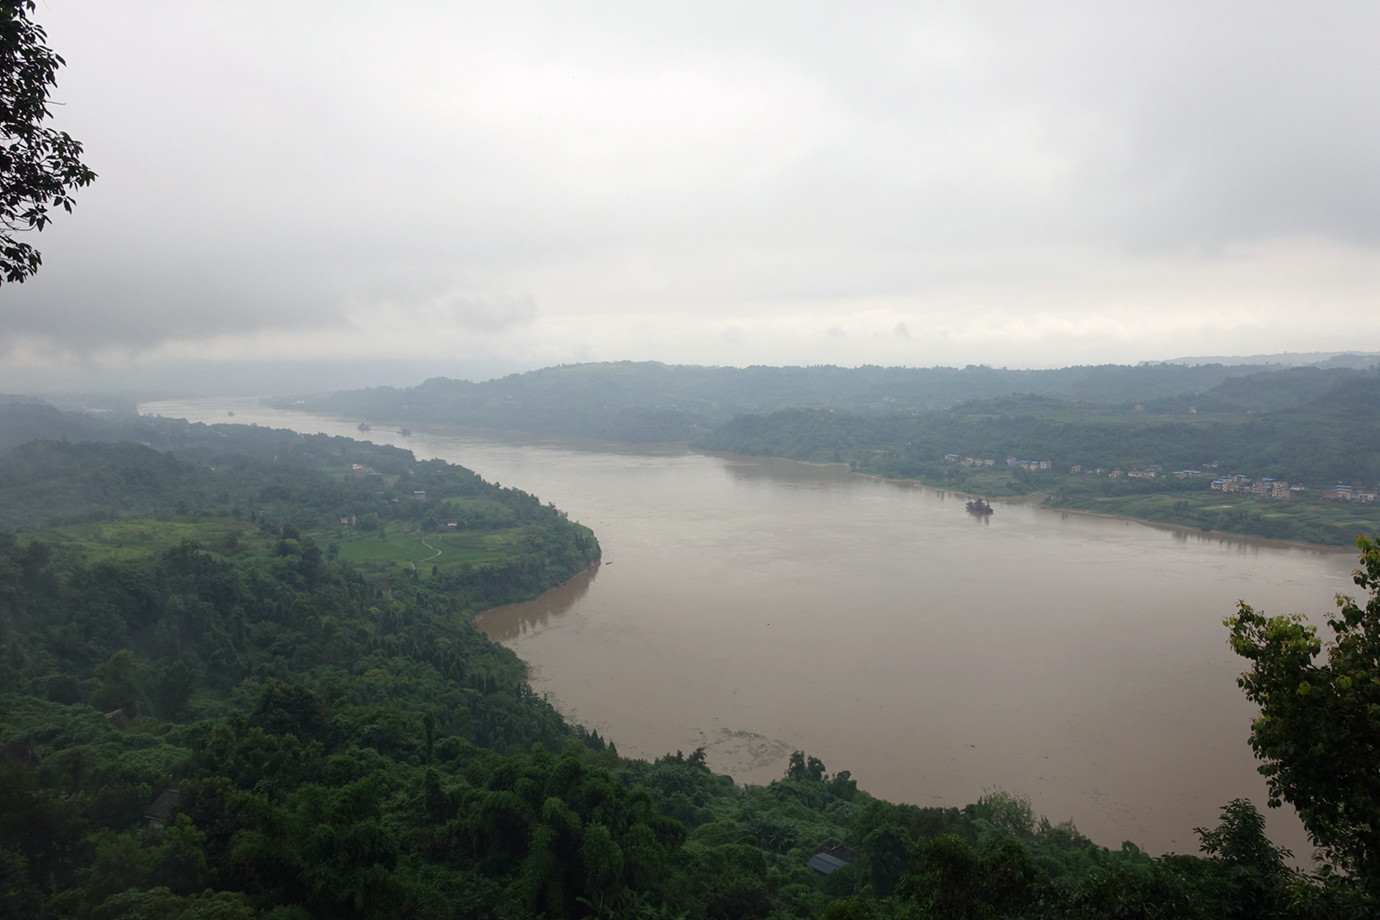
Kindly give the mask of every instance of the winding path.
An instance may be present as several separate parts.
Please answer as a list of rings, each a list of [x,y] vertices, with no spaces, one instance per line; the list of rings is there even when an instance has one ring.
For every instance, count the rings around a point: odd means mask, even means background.
[[[422,544],[433,551],[433,555],[427,558],[430,559],[434,559],[442,554],[442,550],[432,546],[427,542],[424,535],[418,538]],[[414,572],[417,569],[416,563],[410,561],[409,564],[412,568]]]

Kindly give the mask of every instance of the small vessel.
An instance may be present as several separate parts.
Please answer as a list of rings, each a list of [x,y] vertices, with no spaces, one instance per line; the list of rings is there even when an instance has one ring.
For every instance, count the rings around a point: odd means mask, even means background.
[[[362,422],[357,425],[357,430],[363,432],[367,432],[371,430],[371,426],[367,422]]]
[[[399,428],[399,435],[405,437],[409,437],[413,434],[410,429],[405,427]]]
[[[983,499],[976,499],[966,502],[966,510],[971,513],[979,515],[989,515],[993,513],[993,507]]]

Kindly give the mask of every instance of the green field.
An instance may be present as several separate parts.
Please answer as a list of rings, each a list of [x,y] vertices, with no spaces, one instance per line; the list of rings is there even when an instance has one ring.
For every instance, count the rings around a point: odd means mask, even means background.
[[[39,533],[45,539],[78,545],[91,562],[132,560],[165,550],[186,541],[198,543],[208,550],[229,556],[241,553],[269,552],[274,538],[260,534],[257,526],[228,516],[197,520],[189,519],[162,520],[139,519],[86,523],[53,528]]]
[[[541,529],[531,524],[494,530],[426,533],[405,522],[396,522],[368,531],[343,526],[331,531],[303,533],[331,556],[355,565],[370,575],[387,575],[399,570],[413,569],[430,575],[433,566],[440,575],[459,575],[483,567],[511,562],[513,558],[533,551]],[[280,537],[246,521],[223,516],[201,519],[154,520],[148,519],[85,523],[49,529],[40,534],[48,540],[77,547],[89,562],[121,562],[141,558],[190,541],[217,555],[228,558],[273,557]]]
[[[329,547],[338,547],[339,560],[356,564],[371,572],[401,567],[429,571],[434,566],[440,574],[460,574],[468,569],[502,563],[528,551],[538,529],[527,526],[492,531],[472,532],[425,533],[402,526],[389,526],[373,533],[344,527],[337,534],[318,536],[318,542]]]

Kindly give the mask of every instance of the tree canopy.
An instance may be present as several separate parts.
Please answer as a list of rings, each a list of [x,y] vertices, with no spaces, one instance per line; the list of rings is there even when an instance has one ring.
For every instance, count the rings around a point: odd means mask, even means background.
[[[50,208],[70,212],[74,204],[73,191],[92,183],[97,175],[81,161],[82,145],[65,132],[50,127],[50,92],[56,85],[56,72],[66,61],[47,46],[46,30],[30,18],[35,8],[34,0],[0,0],[0,273],[7,282],[20,283],[35,273],[41,264],[41,252],[15,236],[28,230],[41,231],[51,221]]]
[[[1242,601],[1235,616],[1227,620],[1232,650],[1253,663],[1238,681],[1250,700],[1262,708],[1252,724],[1251,744],[1262,764],[1259,771],[1267,777],[1272,806],[1285,800],[1295,807],[1311,836],[1338,867],[1359,880],[1373,893],[1380,890],[1380,777],[1375,766],[1380,744],[1380,544],[1364,536],[1358,538],[1361,566],[1353,580],[1371,596],[1363,605],[1351,596],[1339,595],[1336,600],[1340,613],[1327,621],[1333,637],[1325,649],[1315,627],[1297,615],[1264,616]]]

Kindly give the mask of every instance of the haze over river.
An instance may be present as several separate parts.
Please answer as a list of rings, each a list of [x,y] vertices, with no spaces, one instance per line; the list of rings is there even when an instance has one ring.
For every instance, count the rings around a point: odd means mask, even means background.
[[[570,717],[614,741],[622,754],[649,758],[704,746],[712,767],[742,782],[765,783],[782,775],[789,752],[799,749],[822,759],[830,772],[848,769],[864,790],[894,801],[962,807],[991,786],[1030,796],[1034,810],[1056,822],[1070,819],[1096,842],[1113,847],[1128,839],[1152,852],[1197,852],[1196,826],[1214,826],[1229,799],[1249,795],[1265,810],[1265,787],[1247,742],[1253,709],[1234,682],[1244,663],[1229,652],[1222,621],[1242,598],[1268,614],[1305,612],[1320,624],[1337,592],[1353,592],[1354,553],[1276,546],[999,502],[987,520],[966,513],[961,495],[788,461],[702,454],[673,446],[635,446],[417,426],[407,439],[380,425],[363,435],[352,420],[262,409],[253,399],[147,403],[141,411],[197,421],[251,423],[389,442],[471,468],[489,480],[537,494],[596,531],[605,563],[537,601],[485,613],[479,625],[530,664],[532,686]],[[1293,814],[1269,811],[1272,837],[1306,858],[1307,842]]]

